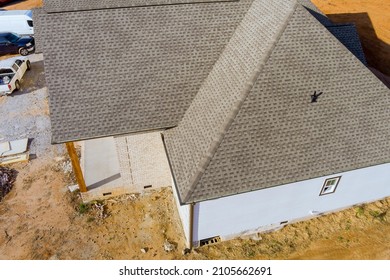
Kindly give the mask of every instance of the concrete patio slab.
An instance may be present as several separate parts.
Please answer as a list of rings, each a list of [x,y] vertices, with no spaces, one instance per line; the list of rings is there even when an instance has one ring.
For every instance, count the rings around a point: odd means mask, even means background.
[[[81,146],[82,148],[82,157],[81,163],[84,175],[85,182],[89,191],[97,189],[104,189],[108,191],[112,188],[122,188],[123,184],[120,172],[118,159],[114,139],[113,137],[105,137],[107,138],[102,138],[84,141]]]

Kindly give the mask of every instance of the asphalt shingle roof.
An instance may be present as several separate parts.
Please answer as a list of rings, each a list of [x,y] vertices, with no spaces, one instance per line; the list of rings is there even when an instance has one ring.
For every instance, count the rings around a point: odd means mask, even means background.
[[[152,6],[173,5],[181,4],[204,3],[221,2],[225,2],[238,1],[236,0],[65,0],[44,0],[44,8],[46,12],[51,13],[65,12],[80,11],[92,10],[109,9],[119,8],[140,7]]]
[[[51,122],[52,126],[52,142],[57,143],[173,127],[178,125],[199,89],[253,0],[229,1],[225,2],[184,0],[83,1],[54,1],[46,1],[43,9],[35,9],[33,13],[37,51],[43,51],[45,58],[46,78],[49,90]],[[358,46],[353,35],[344,35],[341,29],[334,29],[336,35],[348,42],[347,46]],[[309,0],[299,0],[310,11],[325,18]],[[364,57],[362,50],[360,57]]]
[[[365,62],[356,31],[352,25],[335,26],[307,0],[284,0],[198,1],[193,0],[73,1],[47,1],[34,19],[38,28],[36,39],[44,54],[45,70],[49,93],[52,140],[55,143],[174,127],[164,132],[164,141],[181,202],[187,203],[216,198],[331,174],[390,161],[390,148],[386,142],[390,135],[390,92],[356,57]],[[317,103],[310,103],[310,97],[315,91],[323,92]]]
[[[255,0],[223,52],[197,94],[178,127],[166,133],[166,143],[176,179],[179,185],[181,198],[184,202],[191,199],[192,193],[198,185],[198,181],[214,155],[222,138],[234,119],[249,91],[271,52],[275,43],[285,28],[285,24],[294,11],[296,3],[295,1],[279,1]]]
[[[176,126],[180,121],[209,72],[250,5],[251,0],[235,2],[156,6],[48,14],[40,15],[40,46],[44,52],[46,79],[49,88],[50,114],[52,129],[52,142],[56,143]]]
[[[226,91],[219,87],[210,87],[203,95],[210,96],[210,102],[219,102],[221,106],[207,106],[197,101],[200,91],[178,127],[167,131],[164,138],[172,169],[182,203],[187,203],[211,199],[275,186],[374,165],[390,161],[390,148],[388,141],[390,134],[390,91],[306,10],[298,5],[292,17],[281,17],[288,22],[282,34],[273,44],[272,51],[265,64],[257,74],[257,68],[252,70],[257,77],[253,87],[241,87],[249,92],[244,99],[237,98],[238,102],[225,107],[227,95],[237,95],[237,91]],[[315,91],[323,93],[316,103],[311,103],[311,96]],[[231,68],[238,69],[245,66],[238,63]],[[227,67],[224,71],[225,75],[233,70]],[[221,111],[234,113],[225,113],[218,122]],[[246,56],[250,53],[240,53]]]
[[[356,27],[354,24],[340,24],[342,25],[337,25],[327,26],[328,31],[330,31],[332,35],[336,37],[344,46],[360,60],[363,64],[367,65],[367,63]]]

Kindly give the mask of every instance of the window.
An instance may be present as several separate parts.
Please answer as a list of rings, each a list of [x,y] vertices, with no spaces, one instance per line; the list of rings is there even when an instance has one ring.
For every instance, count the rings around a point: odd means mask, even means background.
[[[12,68],[13,68],[15,72],[17,72],[19,68],[15,62],[12,66]]]
[[[20,37],[14,33],[7,33],[6,36],[3,37],[8,41],[12,43],[17,42],[15,41],[19,40]]]
[[[28,25],[31,27],[33,27],[33,21],[31,20],[27,20]]]
[[[340,176],[338,177],[337,177],[326,179],[324,184],[320,193],[320,195],[330,194],[335,192],[338,184],[341,178],[341,176]]]

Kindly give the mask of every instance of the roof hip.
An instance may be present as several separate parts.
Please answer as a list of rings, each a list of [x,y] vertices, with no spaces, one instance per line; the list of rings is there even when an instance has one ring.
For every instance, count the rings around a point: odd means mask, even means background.
[[[239,111],[244,101],[250,92],[268,58],[286,27],[298,4],[295,0],[287,1],[275,1],[271,3],[265,3],[265,0],[255,0],[235,32],[208,76],[178,127],[167,133],[169,142],[169,136],[181,139],[171,144],[186,145],[196,149],[198,157],[189,162],[196,165],[187,169],[193,171],[187,183],[187,191],[183,198],[185,202],[191,201],[193,193],[197,185],[223,139],[226,133]],[[209,136],[201,136],[198,143],[194,143],[193,135],[199,134],[199,130]],[[203,118],[198,122],[193,122],[198,117]],[[210,100],[210,96],[215,96],[214,100]],[[196,129],[194,123],[201,126]],[[206,108],[206,112],[200,114]]]

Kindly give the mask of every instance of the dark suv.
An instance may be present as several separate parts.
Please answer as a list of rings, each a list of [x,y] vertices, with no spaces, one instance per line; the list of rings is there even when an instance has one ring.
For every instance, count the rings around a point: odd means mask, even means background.
[[[24,56],[28,55],[28,54],[33,52],[35,49],[35,42],[33,37],[29,36],[22,36],[22,37],[15,33],[8,32],[6,33],[0,33],[0,55],[14,53],[18,53]]]

